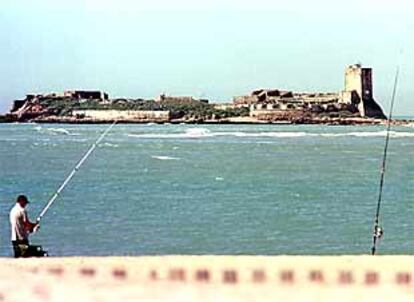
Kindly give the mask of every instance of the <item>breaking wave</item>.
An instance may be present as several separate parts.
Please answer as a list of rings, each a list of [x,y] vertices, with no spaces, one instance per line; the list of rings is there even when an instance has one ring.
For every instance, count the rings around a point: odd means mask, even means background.
[[[106,142],[102,144],[100,144],[101,147],[105,147],[118,148],[119,146],[120,145],[116,144]]]
[[[36,126],[34,129],[38,131],[38,132],[51,134],[54,135],[78,135],[77,133],[73,133],[66,129],[62,128],[44,128],[41,126]]]
[[[159,160],[180,160],[180,158],[167,156],[151,156],[151,158]]]
[[[182,133],[156,133],[134,134],[133,133],[125,134],[129,137],[155,139],[196,139],[214,137],[240,137],[253,138],[257,137],[278,138],[287,138],[310,137],[386,137],[386,131],[368,131],[337,133],[327,133],[305,132],[287,132],[283,131],[275,132],[243,132],[239,131],[229,132],[213,132],[204,128],[191,128]],[[390,137],[397,138],[414,137],[414,132],[390,131]]]
[[[374,132],[359,132],[339,133],[324,133],[320,134],[320,136],[327,137],[339,137],[344,136],[365,137],[385,137],[387,133],[386,131],[376,131]],[[406,132],[390,131],[390,137],[394,138],[413,137],[414,137],[414,132]]]

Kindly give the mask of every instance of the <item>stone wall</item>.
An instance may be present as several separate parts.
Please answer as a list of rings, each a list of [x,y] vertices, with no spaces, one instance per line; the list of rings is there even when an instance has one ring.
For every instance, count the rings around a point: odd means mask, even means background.
[[[106,100],[109,98],[107,93],[100,91],[87,91],[75,90],[73,91],[65,91],[63,95],[65,96],[63,97],[68,97],[76,99],[95,99]]]
[[[206,99],[195,99],[194,97],[190,96],[170,96],[163,94],[161,94],[156,100],[157,102],[168,103],[187,103],[200,102],[207,103],[210,102]]]
[[[299,110],[308,113],[344,111],[349,111],[353,116],[357,111],[361,117],[379,118],[382,119],[386,118],[381,108],[373,98],[372,72],[372,68],[364,68],[359,64],[349,65],[345,70],[345,87],[344,91],[323,93],[319,92],[313,93],[305,93],[285,91],[277,89],[260,89],[252,91],[251,95],[234,97],[233,101],[235,105],[244,104],[248,105],[252,111],[251,116],[277,116],[281,115],[279,111]]]
[[[378,103],[374,100],[373,95],[372,70],[371,68],[362,68],[360,64],[355,64],[347,67],[345,71],[345,89],[344,93],[351,93],[353,92],[357,95],[353,97],[353,102],[357,104],[360,113],[362,117],[367,117],[386,118],[381,108]]]
[[[147,120],[150,121],[165,122],[169,121],[170,117],[170,111],[153,111],[131,110],[76,110],[72,111],[72,115],[80,119],[83,118],[87,118],[101,121],[112,120],[135,121],[143,121]]]
[[[233,97],[233,103],[236,105],[248,105],[253,104],[258,102],[258,100],[257,96],[253,95],[247,95],[245,96],[237,96]]]

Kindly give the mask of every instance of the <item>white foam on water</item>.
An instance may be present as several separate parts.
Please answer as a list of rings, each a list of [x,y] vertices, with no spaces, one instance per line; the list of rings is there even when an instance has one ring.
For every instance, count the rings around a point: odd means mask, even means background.
[[[392,135],[390,136],[395,137],[414,137],[414,132],[395,132],[390,134]]]
[[[125,134],[130,137],[157,139],[195,139],[217,137],[234,137],[257,138],[263,137],[268,138],[289,138],[312,137],[323,137],[327,138],[344,137],[386,137],[386,131],[357,131],[341,133],[324,133],[306,132],[302,131],[294,132],[281,131],[275,132],[244,132],[240,131],[228,132],[213,132],[204,128],[191,128],[182,133],[157,133],[135,134]],[[414,137],[414,132],[390,131],[390,137],[393,138]]]
[[[37,126],[33,128],[38,132],[45,133],[55,135],[68,135],[72,136],[79,135],[78,133],[72,133],[68,130],[64,128],[44,128],[41,126]]]
[[[387,131],[382,131],[362,132],[358,132],[338,133],[324,133],[320,134],[320,136],[325,137],[342,137],[346,136],[361,137],[384,137],[387,135]],[[395,138],[410,137],[414,137],[414,132],[404,132],[390,131],[390,137]]]
[[[155,155],[151,156],[151,158],[159,160],[180,160],[180,158],[167,156],[153,156]]]
[[[215,180],[218,181],[222,181],[225,179],[222,177],[215,177]]]
[[[14,126],[30,126],[35,125],[38,123],[34,122],[12,122],[11,124]]]
[[[29,139],[23,138],[1,138],[0,141],[11,142],[15,142],[26,141]]]
[[[53,133],[68,135],[71,135],[71,133],[67,130],[63,128],[49,128],[45,130],[52,132]]]
[[[161,139],[166,138],[164,139],[173,138],[181,138],[182,136],[175,134],[159,134],[156,133],[152,134],[125,134],[126,136],[134,138],[142,138],[157,139]]]
[[[81,142],[86,142],[89,140],[86,138],[73,138],[71,139],[65,139],[65,141]]]
[[[206,137],[210,137],[214,135],[210,130],[203,128],[189,128],[191,129],[187,129],[184,134],[186,137],[193,138]]]
[[[114,144],[106,142],[102,144],[99,145],[102,147],[107,147],[118,148],[119,146],[118,144]]]
[[[192,138],[194,139],[199,138],[218,137],[223,136],[246,137],[299,137],[308,135],[306,132],[242,132],[238,131],[232,132],[211,132],[210,130],[203,128],[191,128],[182,133],[157,133],[135,134],[125,134],[130,137],[141,138],[151,138],[155,139],[170,138]]]
[[[195,138],[212,137],[213,135],[208,129],[200,128],[190,128],[192,129],[188,129],[183,133],[159,133],[137,134],[125,134],[130,137],[143,138],[152,138],[156,139],[169,138]]]
[[[259,137],[267,137],[286,138],[303,137],[306,136],[311,135],[311,133],[301,132],[262,132],[257,135]],[[254,134],[253,136],[255,136]]]
[[[408,123],[410,124],[402,125],[405,127],[414,128],[414,123]]]

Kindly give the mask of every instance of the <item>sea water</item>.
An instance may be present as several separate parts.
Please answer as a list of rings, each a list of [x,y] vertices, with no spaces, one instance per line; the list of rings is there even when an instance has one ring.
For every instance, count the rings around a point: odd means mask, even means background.
[[[377,204],[381,162],[386,134],[384,126],[259,125],[116,125],[86,162],[43,218],[40,231],[30,237],[33,244],[42,244],[52,256],[91,255],[233,254],[361,254],[370,252],[374,216]],[[50,198],[86,151],[108,125],[2,124],[0,128],[0,256],[11,256],[9,214],[18,194],[26,194],[32,202],[28,207],[29,215],[33,221]],[[379,247],[379,253],[390,254],[414,253],[414,127],[392,128],[380,220],[385,232]]]

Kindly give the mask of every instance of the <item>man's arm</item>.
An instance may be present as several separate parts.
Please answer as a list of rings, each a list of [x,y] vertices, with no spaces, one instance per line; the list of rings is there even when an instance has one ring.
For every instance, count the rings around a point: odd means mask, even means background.
[[[26,212],[24,214],[24,226],[26,230],[27,231],[31,233],[36,229],[34,228],[38,228],[39,222],[34,223],[30,221]]]

